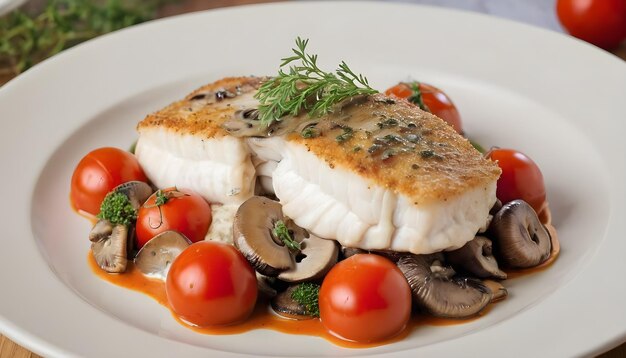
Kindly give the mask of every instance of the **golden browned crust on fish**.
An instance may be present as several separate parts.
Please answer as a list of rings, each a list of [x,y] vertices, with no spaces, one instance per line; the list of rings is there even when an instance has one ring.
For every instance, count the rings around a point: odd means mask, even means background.
[[[181,134],[196,135],[206,138],[222,137],[229,134],[221,127],[224,122],[232,117],[237,108],[226,103],[221,104],[216,97],[216,92],[223,91],[228,94],[241,95],[257,90],[261,80],[257,77],[228,77],[202,87],[189,94],[185,99],[178,101],[155,113],[149,115],[136,126],[138,131],[154,128],[163,128]]]
[[[485,159],[469,142],[444,121],[404,100],[393,99],[380,94],[356,99],[324,118],[319,119],[318,134],[312,138],[304,138],[301,127],[293,127],[296,131],[286,135],[289,141],[303,145],[332,168],[341,168],[355,173],[376,185],[392,189],[397,193],[408,197],[416,205],[436,201],[445,201],[476,188],[486,188],[499,178],[501,170],[493,161]],[[162,110],[146,117],[138,126],[139,131],[152,128],[162,128],[181,134],[197,135],[206,138],[218,138],[230,134],[221,126],[233,117],[235,112],[255,102],[239,103],[242,95],[247,95],[251,101],[251,95],[259,86],[262,79],[254,77],[237,77],[223,79],[194,91],[183,100],[176,102]],[[220,90],[239,95],[233,99],[215,100],[215,93]],[[375,146],[390,137],[395,144]],[[285,118],[280,125],[286,127],[288,121],[295,121],[299,118]],[[340,137],[349,129],[352,133]]]
[[[374,134],[370,134],[356,126],[351,129],[355,131],[349,140],[339,142],[336,137],[345,131],[341,128],[337,128],[317,137],[307,139],[298,133],[292,133],[287,139],[301,144],[332,167],[340,167],[353,172],[377,185],[391,189],[410,198],[415,205],[427,203],[435,200],[445,201],[474,188],[485,187],[499,178],[501,171],[495,162],[485,159],[481,153],[474,148],[468,140],[460,135],[448,123],[404,100],[391,99],[382,95],[370,96],[365,103],[359,104],[359,110],[369,114],[376,121],[384,121],[392,118],[400,121],[400,126],[411,123],[420,136],[413,150],[404,152],[399,151],[387,157],[383,155],[385,148],[379,149],[383,154],[372,155],[371,151]],[[334,116],[341,118],[340,114]]]

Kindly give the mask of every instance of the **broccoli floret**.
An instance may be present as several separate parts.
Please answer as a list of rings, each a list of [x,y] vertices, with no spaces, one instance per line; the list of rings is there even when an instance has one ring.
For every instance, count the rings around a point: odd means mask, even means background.
[[[128,197],[122,193],[115,192],[107,194],[101,205],[100,212],[96,218],[108,220],[113,224],[122,224],[127,226],[133,223],[137,217],[137,210],[132,205]]]
[[[291,298],[295,301],[301,305],[305,307],[306,312],[310,315],[316,317],[320,317],[319,306],[319,295],[320,285],[314,283],[310,283],[302,283],[295,287],[291,294]]]

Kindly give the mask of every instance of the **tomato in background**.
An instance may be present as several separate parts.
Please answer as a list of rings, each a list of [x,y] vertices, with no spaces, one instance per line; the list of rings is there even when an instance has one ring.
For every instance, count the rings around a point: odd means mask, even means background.
[[[539,214],[543,208],[546,200],[546,191],[543,176],[538,166],[533,160],[523,153],[512,149],[506,149],[496,148],[489,151],[487,155],[490,159],[496,161],[503,172],[497,182],[497,198],[506,203],[517,199],[521,199],[525,201]]]
[[[626,37],[626,0],[558,0],[556,6],[557,15],[562,25],[571,35],[605,49],[610,50],[616,48]]]
[[[105,196],[118,185],[130,181],[140,181],[147,182],[147,178],[134,155],[126,151],[117,148],[109,147],[103,147],[90,152],[84,157],[80,161],[74,171],[71,180],[70,198],[74,208],[95,215],[99,213],[101,204]]]
[[[233,324],[245,320],[251,313],[254,308],[258,292],[255,272],[240,252],[232,245],[211,241],[202,241],[191,245],[180,254],[173,262],[166,278],[166,293],[171,308],[180,317],[187,322],[201,327]]]
[[[158,234],[168,230],[174,230],[179,232],[186,236],[191,242],[196,242],[204,240],[205,236],[212,221],[212,214],[210,206],[206,200],[191,190],[185,189],[167,188],[169,189],[159,190],[150,196],[146,202],[142,205],[138,212],[136,227],[137,248],[141,248],[145,243]]]
[[[389,338],[401,332],[405,327],[410,317],[411,311],[411,293],[409,285],[401,271],[389,260],[381,256],[372,254],[357,254],[346,259],[335,265],[327,275],[322,283],[319,295],[320,318],[325,328],[331,333],[343,339],[359,342],[375,342]]]
[[[459,134],[463,134],[460,114],[451,100],[443,91],[431,85],[425,83],[417,82],[406,83],[402,82],[388,89],[384,94],[391,95],[408,100],[417,105],[424,110],[428,111],[450,124]]]

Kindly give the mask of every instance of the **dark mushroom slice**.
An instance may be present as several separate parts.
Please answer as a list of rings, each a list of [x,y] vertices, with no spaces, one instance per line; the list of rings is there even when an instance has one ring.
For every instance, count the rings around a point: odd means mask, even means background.
[[[441,255],[405,255],[397,263],[410,285],[414,304],[419,308],[435,316],[449,318],[467,318],[475,315],[484,309],[491,300],[492,292],[480,280],[463,277],[456,277],[453,269],[442,265]]]
[[[362,254],[369,253],[369,251],[365,250],[359,248],[347,247],[342,246],[340,251],[341,253],[342,259],[344,259],[348,258],[357,254]]]
[[[175,231],[168,230],[157,235],[147,242],[138,252],[134,260],[135,265],[139,271],[148,276],[158,279],[165,280],[172,263],[177,256],[188,247],[192,243],[182,234]]]
[[[488,278],[507,279],[506,273],[499,269],[498,263],[493,255],[493,249],[491,240],[483,236],[477,236],[459,249],[452,251],[446,253],[447,261],[454,267],[460,268],[479,278]]]
[[[535,212],[530,205],[521,200],[514,200],[504,205],[494,217],[490,229],[493,236],[494,245],[498,259],[504,264],[513,268],[527,268],[536,266],[544,262],[549,258],[551,249],[551,241],[549,233],[539,220]]]
[[[128,197],[130,202],[134,209],[138,210],[143,204],[150,196],[153,192],[152,187],[145,182],[137,181],[130,181],[119,185],[115,187],[113,191],[118,193],[122,193]]]
[[[115,225],[112,230],[111,234],[106,238],[92,243],[91,247],[92,253],[96,261],[100,268],[110,273],[120,273],[125,271],[127,266],[127,246],[128,228],[124,225]]]
[[[281,240],[275,237],[272,232],[277,221],[285,219],[282,213],[282,207],[278,202],[259,196],[254,196],[243,203],[239,208],[235,216],[233,226],[233,234],[234,244],[259,273],[269,276],[276,276],[281,272],[295,267],[295,262],[290,251]]]
[[[272,298],[276,296],[280,290],[284,290],[287,284],[273,277],[266,276],[256,272],[256,275],[258,292],[268,298]]]
[[[305,320],[313,318],[313,316],[307,313],[306,307],[297,302],[292,298],[292,294],[297,285],[293,285],[288,287],[285,291],[279,293],[272,299],[270,303],[273,310],[279,315],[286,318],[298,320]]]
[[[100,219],[93,227],[89,233],[89,237],[90,241],[95,242],[106,239],[110,236],[114,228],[113,224],[109,221],[105,219]]]
[[[311,234],[309,237],[304,239],[300,242],[301,246],[301,251],[295,257],[295,264],[293,268],[284,271],[278,274],[278,279],[288,282],[295,283],[306,281],[314,281],[322,279],[331,268],[337,263],[339,251],[338,243],[333,240],[328,240],[317,237]]]
[[[406,255],[406,253],[386,250],[366,250],[358,248],[343,247],[342,245],[341,250],[342,258],[344,259],[357,254],[362,254],[367,253],[379,255],[384,257],[390,260],[395,263],[402,257]]]

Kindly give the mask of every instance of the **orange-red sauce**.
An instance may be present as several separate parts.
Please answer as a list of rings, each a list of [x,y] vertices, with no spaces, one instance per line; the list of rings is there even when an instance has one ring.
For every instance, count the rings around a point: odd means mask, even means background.
[[[204,334],[219,335],[236,334],[246,332],[255,329],[269,329],[291,334],[316,336],[321,337],[339,346],[350,348],[365,348],[383,345],[402,340],[418,327],[426,325],[433,326],[443,326],[461,324],[471,322],[488,313],[494,304],[491,304],[478,315],[471,318],[462,320],[448,319],[422,315],[414,315],[405,329],[399,334],[385,341],[372,343],[365,343],[345,341],[332,335],[326,331],[319,319],[301,320],[291,320],[282,318],[272,313],[267,302],[263,300],[259,300],[251,316],[245,322],[231,326],[211,327],[199,327],[191,326],[180,319],[172,312],[173,317],[183,325],[196,332]],[[143,293],[151,297],[161,304],[169,309],[164,282],[159,280],[150,278],[144,275],[130,261],[126,272],[122,274],[110,274],[100,269],[90,251],[88,257],[88,265],[97,276],[106,281],[119,286]],[[560,251],[560,247],[555,228],[548,223],[547,227],[552,237],[552,250],[550,258],[542,264],[534,268],[523,270],[512,270],[506,271],[509,279],[545,270],[555,261]]]

